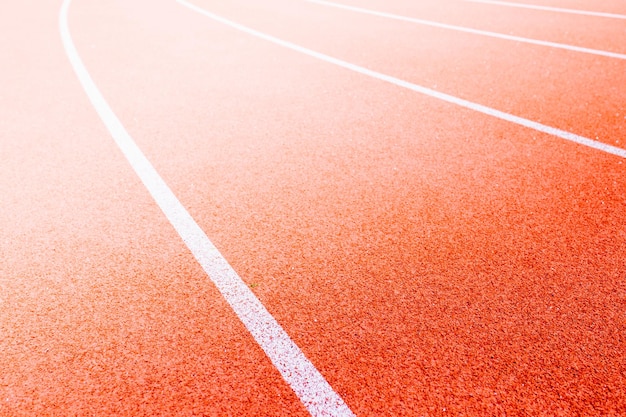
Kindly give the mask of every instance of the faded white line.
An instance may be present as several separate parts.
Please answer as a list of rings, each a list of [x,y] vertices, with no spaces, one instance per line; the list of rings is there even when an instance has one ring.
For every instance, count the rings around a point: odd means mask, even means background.
[[[433,27],[495,38],[537,45],[596,55],[620,59],[626,59],[626,54],[617,53],[613,52],[577,46],[510,35],[494,32],[475,29],[432,21],[404,16],[383,12],[322,0],[305,0],[309,2],[318,4],[347,10],[360,13],[402,21]]]
[[[602,12],[590,11],[555,7],[549,6],[545,6],[521,3],[491,0],[464,0],[467,1],[481,3],[498,5],[514,7],[531,9],[549,11],[583,15],[601,17],[621,19],[626,19],[626,15]]]
[[[158,205],[202,267],[252,335],[308,410],[312,416],[355,416],[345,403],[250,290],[217,249],[183,206],[139,148],[118,119],[93,81],[82,61],[72,40],[67,21],[67,15],[71,0],[65,0],[60,11],[59,24],[62,41],[70,62],[81,84],[95,109],[113,138],[135,171]]]
[[[466,100],[427,88],[335,58],[261,32],[214,14],[184,0],[175,0],[179,3],[203,15],[221,23],[248,34],[298,52],[358,73],[435,98],[451,103],[485,114],[573,142],[621,157],[626,159],[626,150],[552,127]]]

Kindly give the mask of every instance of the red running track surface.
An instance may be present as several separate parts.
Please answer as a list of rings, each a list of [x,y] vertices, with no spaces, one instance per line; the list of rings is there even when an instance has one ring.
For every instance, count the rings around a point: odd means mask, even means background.
[[[239,32],[168,0],[72,1],[69,14],[70,30],[83,61],[111,107],[171,189],[253,292],[356,415],[438,416],[443,415],[626,415],[626,164],[623,159],[357,74]],[[29,0],[10,5],[0,16],[3,88],[0,92],[0,231],[0,416],[307,415],[306,409],[221,296],[133,172],[92,108],[65,55],[58,30],[59,1],[46,4]],[[626,147],[626,61],[430,28],[294,0],[230,1],[193,0],[195,5],[263,32],[379,72],[619,147]],[[350,0],[347,4],[419,18],[623,53],[626,22],[449,0],[438,2]],[[554,0],[533,3],[626,14],[624,3]]]

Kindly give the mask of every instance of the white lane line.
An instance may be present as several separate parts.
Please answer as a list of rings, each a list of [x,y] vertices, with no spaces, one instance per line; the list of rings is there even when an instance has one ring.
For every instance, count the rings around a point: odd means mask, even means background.
[[[555,48],[584,53],[608,57],[620,59],[626,59],[626,54],[617,53],[613,52],[559,43],[528,38],[481,30],[437,22],[398,15],[352,6],[341,4],[323,0],[305,0],[309,2],[375,16],[409,22],[427,26],[457,31],[467,33],[501,39]]]
[[[345,403],[250,290],[217,249],[183,206],[141,151],[112,110],[90,76],[77,51],[71,37],[67,21],[67,15],[71,0],[64,0],[59,17],[59,24],[62,41],[70,62],[81,84],[98,114],[134,170],[168,219],[202,267],[252,335],[311,414],[316,417],[329,416],[347,417],[354,415]]]
[[[451,103],[488,115],[573,142],[621,157],[626,159],[626,150],[552,127],[482,105],[421,86],[387,75],[332,57],[258,31],[214,14],[184,0],[175,0],[192,10],[223,24],[248,34],[298,52],[358,73],[435,98]]]
[[[626,15],[602,12],[588,11],[583,10],[562,8],[549,6],[545,6],[521,3],[491,0],[464,0],[467,1],[481,3],[498,5],[514,7],[558,12],[592,16],[622,19],[626,19]]]

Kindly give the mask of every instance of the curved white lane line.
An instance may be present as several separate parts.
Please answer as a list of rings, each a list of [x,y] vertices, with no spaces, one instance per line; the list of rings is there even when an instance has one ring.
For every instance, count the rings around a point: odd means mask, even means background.
[[[62,41],[69,60],[81,84],[102,121],[136,173],[177,232],[224,297],[281,374],[313,416],[337,416],[346,417],[354,415],[348,407],[309,360],[305,356],[232,268],[183,206],[138,147],[108,104],[88,73],[73,43],[67,23],[67,15],[71,0],[64,0],[59,17],[59,25]]]
[[[175,0],[179,3],[203,15],[221,23],[248,34],[298,52],[358,73],[441,100],[526,127],[531,129],[545,133],[617,156],[626,158],[626,150],[552,127],[482,105],[421,86],[387,75],[323,54],[261,32],[214,14],[184,0]]]
[[[549,47],[590,54],[620,59],[626,59],[626,54],[617,53],[613,52],[559,43],[528,38],[481,30],[421,19],[414,18],[383,12],[321,0],[305,0],[309,2],[365,14],[413,23],[428,26],[456,31],[495,38]]]
[[[523,3],[489,0],[464,0],[471,2],[481,3],[498,5],[514,7],[531,9],[575,14],[599,17],[622,19],[626,19],[626,15],[602,12],[589,11],[574,9],[561,8],[557,7],[536,5]]]

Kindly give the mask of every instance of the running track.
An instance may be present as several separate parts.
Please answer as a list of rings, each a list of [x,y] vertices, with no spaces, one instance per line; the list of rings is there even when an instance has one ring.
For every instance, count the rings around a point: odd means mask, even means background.
[[[385,14],[625,55],[626,3],[616,0],[526,0],[539,8],[513,7],[505,2],[341,0],[340,5],[300,0],[184,0],[22,1],[4,7],[0,17],[0,79],[0,416],[382,415],[409,416],[469,415],[626,415],[626,59],[511,40],[391,18]],[[601,12],[604,16],[566,12],[561,9]],[[94,83],[84,88],[85,73]],[[94,93],[106,100],[93,104]]]

